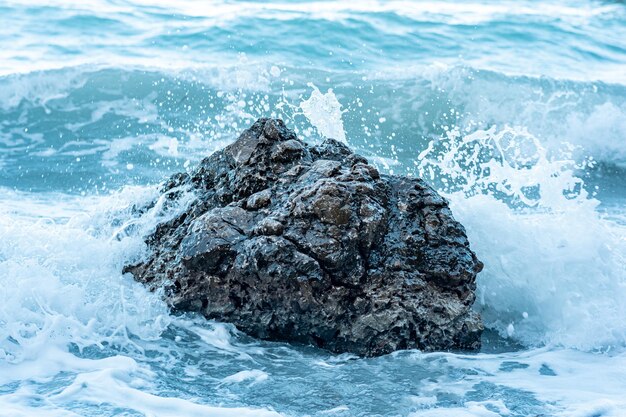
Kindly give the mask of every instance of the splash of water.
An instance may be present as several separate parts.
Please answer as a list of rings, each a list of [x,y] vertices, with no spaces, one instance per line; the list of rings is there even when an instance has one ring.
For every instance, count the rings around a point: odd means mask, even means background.
[[[33,195],[0,190],[4,198],[8,192],[19,202],[19,206],[6,205],[0,211],[0,298],[4,300],[0,309],[0,358],[11,364],[35,359],[50,346],[64,351],[69,342],[81,350],[90,346],[106,344],[132,345],[132,336],[149,340],[158,338],[171,321],[167,309],[157,295],[148,293],[142,286],[120,272],[125,262],[141,256],[145,247],[142,236],[157,224],[175,213],[181,207],[166,207],[167,198],[160,197],[145,218],[133,214],[134,208],[152,200],[156,196],[154,187],[129,187],[123,191],[104,197],[83,198],[54,195]],[[47,208],[51,200],[55,201],[56,213],[51,213]],[[76,211],[77,198],[81,198],[83,211]],[[23,213],[22,217],[8,215],[14,210]],[[63,205],[72,208],[64,213]]]
[[[342,112],[341,105],[331,88],[326,93],[322,93],[314,84],[308,82],[308,86],[313,89],[310,97],[300,103],[300,107],[307,118],[323,137],[336,139],[347,144],[346,136],[342,119]]]
[[[599,203],[586,189],[583,181],[575,172],[593,162],[572,160],[572,147],[550,152],[544,148],[540,140],[523,128],[493,127],[464,134],[457,128],[450,129],[444,138],[432,142],[419,158],[418,171],[425,178],[440,181],[440,187],[450,199],[455,214],[466,227],[471,243],[486,267],[478,279],[478,306],[488,326],[495,328],[505,337],[512,337],[528,345],[550,343],[584,349],[606,348],[626,345],[626,323],[620,318],[626,316],[626,306],[618,300],[626,298],[626,238],[626,228],[604,218],[596,210]]]

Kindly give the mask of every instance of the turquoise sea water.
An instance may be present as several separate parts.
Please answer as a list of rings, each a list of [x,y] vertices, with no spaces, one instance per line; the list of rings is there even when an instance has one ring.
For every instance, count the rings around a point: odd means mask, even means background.
[[[626,9],[624,2],[571,0],[531,1],[246,2],[226,1],[94,0],[0,1],[0,416],[410,416],[626,416]],[[233,141],[239,132],[261,116],[280,117],[304,139],[313,143],[328,135],[344,140],[385,172],[422,176],[450,199],[454,215],[466,226],[471,245],[486,266],[479,276],[476,308],[488,326],[481,354],[400,352],[373,360],[332,354],[308,347],[256,341],[226,325],[191,316],[172,316],[159,298],[120,273],[123,265],[145,256],[144,236],[172,213],[156,209],[139,219],[131,207],[156,197],[158,184],[173,172],[189,169],[205,156]]]

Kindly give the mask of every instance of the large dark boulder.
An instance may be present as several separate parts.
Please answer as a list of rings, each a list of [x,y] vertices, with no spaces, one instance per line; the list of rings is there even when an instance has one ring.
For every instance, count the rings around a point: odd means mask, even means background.
[[[151,254],[143,263],[125,268],[153,290],[165,287],[165,297],[176,311],[198,311],[208,318],[234,323],[239,329],[258,338],[311,344],[336,352],[351,352],[369,357],[401,349],[416,348],[424,350],[479,349],[482,324],[479,315],[472,311],[476,275],[483,267],[469,247],[463,226],[453,219],[447,202],[421,179],[384,175],[340,142],[330,139],[314,147],[300,141],[280,120],[260,119],[231,145],[203,160],[193,174],[177,174],[165,184],[163,192],[175,199],[187,187],[197,198],[183,214],[160,226],[147,240]]]

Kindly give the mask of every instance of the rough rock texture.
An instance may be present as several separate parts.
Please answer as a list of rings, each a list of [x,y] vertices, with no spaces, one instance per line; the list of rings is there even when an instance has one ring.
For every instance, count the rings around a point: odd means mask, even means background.
[[[234,323],[239,329],[258,338],[311,344],[336,352],[351,352],[369,357],[411,347],[424,350],[475,349],[480,347],[481,319],[470,307],[475,299],[475,276],[483,267],[469,247],[463,226],[453,219],[446,201],[421,179],[382,175],[367,160],[333,139],[312,147],[300,141],[280,120],[260,119],[231,145],[203,160],[192,175],[178,174],[171,178],[162,190],[175,196],[179,187],[190,187],[198,196],[187,211],[173,220],[160,225],[147,241],[153,253],[145,263],[125,268],[153,290],[164,286],[167,300],[176,310],[198,311],[208,318]]]

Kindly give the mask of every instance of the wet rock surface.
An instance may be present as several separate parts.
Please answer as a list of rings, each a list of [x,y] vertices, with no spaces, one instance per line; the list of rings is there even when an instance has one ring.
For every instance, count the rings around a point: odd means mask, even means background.
[[[257,338],[310,344],[336,352],[350,352],[365,356],[376,356],[400,349],[417,348],[424,350],[479,349],[482,324],[479,316],[470,308],[474,300],[475,279],[482,266],[470,249],[463,226],[452,218],[447,202],[421,179],[384,175],[341,143],[330,139],[315,147],[303,143],[280,120],[260,119],[231,145],[203,160],[191,174],[176,174],[164,185],[163,192],[175,200],[183,188],[193,191],[197,197],[183,214],[159,226],[147,240],[151,254],[145,262],[124,268],[153,290],[164,288],[165,297],[175,311],[198,311],[208,318],[229,322]]]

